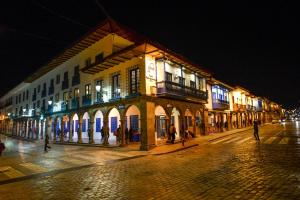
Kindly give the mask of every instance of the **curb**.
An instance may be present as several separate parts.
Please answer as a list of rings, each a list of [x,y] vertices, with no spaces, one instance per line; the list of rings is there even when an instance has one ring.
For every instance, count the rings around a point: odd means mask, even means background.
[[[150,155],[156,155],[157,156],[167,154],[176,152],[187,149],[192,147],[199,146],[199,144],[192,144],[194,145],[186,146],[181,148],[166,152],[160,153],[150,153]]]

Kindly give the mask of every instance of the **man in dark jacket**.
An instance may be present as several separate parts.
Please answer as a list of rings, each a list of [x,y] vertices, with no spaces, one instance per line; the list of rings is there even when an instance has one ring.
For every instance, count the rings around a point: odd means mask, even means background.
[[[4,151],[5,147],[4,143],[1,141],[1,138],[0,141],[0,157],[2,155],[2,151]]]
[[[256,140],[260,141],[259,135],[258,132],[258,123],[256,119],[254,122],[254,135]]]

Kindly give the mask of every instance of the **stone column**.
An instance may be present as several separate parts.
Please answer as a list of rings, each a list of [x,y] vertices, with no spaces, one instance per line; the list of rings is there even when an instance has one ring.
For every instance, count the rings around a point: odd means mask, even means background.
[[[79,127],[77,131],[78,137],[78,143],[82,143],[82,130],[81,132],[82,126],[82,116],[78,116],[78,125]]]
[[[60,142],[63,143],[64,141],[64,136],[65,122],[63,118],[62,117],[61,124],[61,129],[60,138]]]
[[[125,146],[126,145],[125,136],[125,125],[126,119],[125,121],[126,115],[125,117],[122,113],[121,116],[121,121],[120,119],[121,127],[121,134],[122,132],[121,145],[119,146]]]
[[[73,142],[74,127],[75,123],[74,124],[73,118],[72,120],[70,115],[69,118],[70,127],[69,134],[69,142]]]
[[[56,141],[56,137],[57,127],[56,129],[57,125],[57,120],[58,119],[54,118],[54,123],[53,136],[53,141],[57,142]]]
[[[203,120],[204,130],[203,128],[204,132],[204,135],[208,135],[208,126],[209,128],[208,121],[208,110],[205,110],[204,113]]]
[[[140,149],[143,150],[149,150],[155,146],[155,140],[156,140],[154,132],[155,132],[155,126],[154,128],[155,120],[155,112],[154,114],[155,107],[155,103],[153,102],[148,102],[145,100],[140,100],[140,104],[141,124],[141,144]]]
[[[94,115],[92,114],[88,116],[90,116],[90,122],[88,132],[89,130],[89,142],[90,144],[94,144],[95,143],[94,140]]]

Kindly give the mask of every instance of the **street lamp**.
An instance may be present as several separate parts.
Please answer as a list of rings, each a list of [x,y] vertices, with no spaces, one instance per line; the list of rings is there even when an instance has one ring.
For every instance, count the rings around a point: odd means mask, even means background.
[[[48,104],[51,105],[52,105],[52,100],[48,100]]]
[[[26,111],[26,108],[23,108],[23,113],[27,112]]]
[[[101,88],[101,85],[96,85],[96,87],[95,87],[97,92],[100,92]]]

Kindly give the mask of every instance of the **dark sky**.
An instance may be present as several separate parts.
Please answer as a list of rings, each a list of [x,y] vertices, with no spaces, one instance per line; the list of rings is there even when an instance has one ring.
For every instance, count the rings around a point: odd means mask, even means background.
[[[128,27],[159,42],[170,49],[185,56],[196,63],[205,67],[214,73],[214,76],[230,84],[243,86],[259,96],[265,96],[285,106],[295,106],[300,99],[300,67],[300,39],[298,6],[281,1],[272,1],[264,4],[260,1],[223,1],[223,3],[216,1],[141,1],[99,0],[113,18]],[[0,2],[0,63],[2,72],[0,76],[0,96],[22,81],[30,74],[94,26],[105,19],[105,15],[96,4],[94,0],[26,0],[18,1]]]

